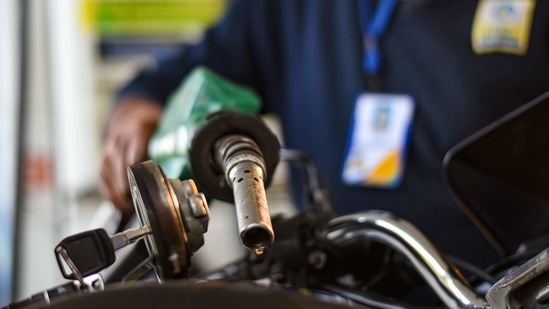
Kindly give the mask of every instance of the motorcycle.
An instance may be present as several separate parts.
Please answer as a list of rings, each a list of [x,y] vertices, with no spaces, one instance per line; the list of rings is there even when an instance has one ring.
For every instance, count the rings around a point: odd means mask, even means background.
[[[218,307],[261,308],[339,308],[358,307],[387,309],[404,308],[534,308],[546,306],[549,294],[549,254],[547,233],[549,229],[539,217],[548,213],[549,130],[543,115],[549,115],[549,92],[478,132],[449,151],[444,162],[447,182],[456,198],[492,242],[509,255],[485,271],[450,259],[443,254],[413,225],[389,213],[376,210],[336,217],[332,208],[329,194],[312,159],[306,154],[292,149],[281,149],[277,139],[258,117],[237,107],[205,113],[199,117],[191,111],[192,121],[174,121],[188,124],[184,131],[159,129],[178,134],[166,134],[150,147],[163,150],[184,140],[184,159],[158,155],[158,161],[172,160],[171,164],[160,165],[155,159],[128,167],[128,178],[138,221],[137,226],[112,235],[101,229],[90,230],[64,238],[55,249],[60,269],[68,283],[37,294],[3,308],[170,308],[175,306],[209,308]],[[191,264],[193,254],[203,245],[209,222],[208,201],[218,199],[235,203],[241,243],[250,249],[245,257],[214,271],[198,272]],[[279,161],[284,161],[301,168],[303,174],[306,210],[296,215],[270,217],[265,190]],[[495,206],[504,198],[521,206],[511,210],[513,221],[521,229],[509,229],[509,219]],[[429,303],[415,303],[414,298],[428,292]],[[131,251],[123,257],[117,256],[116,250],[131,245]],[[178,177],[170,177],[166,171],[176,165]],[[190,168],[198,172],[191,177],[180,177]],[[98,273],[112,266],[107,275]]]

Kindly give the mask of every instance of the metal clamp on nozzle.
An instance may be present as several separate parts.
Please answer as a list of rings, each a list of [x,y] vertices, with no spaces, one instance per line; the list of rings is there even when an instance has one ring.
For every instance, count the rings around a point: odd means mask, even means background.
[[[214,147],[218,152],[214,154],[217,165],[224,167],[224,172],[228,183],[233,189],[239,230],[241,239],[244,245],[256,251],[262,251],[273,243],[274,236],[265,193],[264,180],[266,176],[265,162],[258,146],[254,141],[242,135],[230,135],[219,139]]]

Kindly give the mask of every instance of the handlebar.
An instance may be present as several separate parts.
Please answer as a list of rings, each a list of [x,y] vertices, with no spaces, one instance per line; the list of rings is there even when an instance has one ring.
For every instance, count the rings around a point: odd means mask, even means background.
[[[405,257],[444,303],[448,308],[489,308],[488,303],[478,296],[455,268],[439,252],[421,232],[409,223],[386,212],[374,212],[366,212],[339,217],[328,222],[326,238],[335,246],[339,246],[348,241],[364,238],[375,240],[392,248]]]

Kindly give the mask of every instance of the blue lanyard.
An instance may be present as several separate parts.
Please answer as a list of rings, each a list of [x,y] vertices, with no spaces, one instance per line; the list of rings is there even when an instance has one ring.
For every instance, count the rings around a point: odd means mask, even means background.
[[[363,60],[363,69],[369,77],[375,77],[379,75],[381,64],[381,55],[378,43],[380,38],[386,30],[389,21],[399,0],[380,0],[374,13],[373,10],[373,0],[358,0],[359,10],[359,14],[363,38],[364,49]]]

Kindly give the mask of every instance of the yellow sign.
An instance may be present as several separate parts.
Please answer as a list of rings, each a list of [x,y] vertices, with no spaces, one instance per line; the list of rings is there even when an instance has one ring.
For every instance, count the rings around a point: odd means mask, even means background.
[[[216,22],[224,12],[226,7],[226,0],[166,0],[162,1],[148,0],[82,0],[82,18],[85,28],[101,36],[178,36],[197,33],[202,31],[207,27]]]

